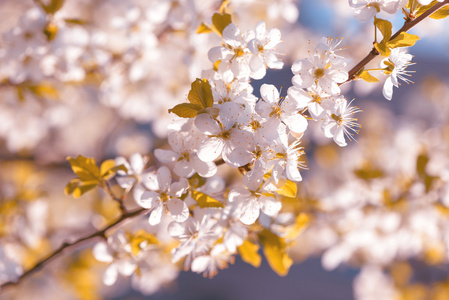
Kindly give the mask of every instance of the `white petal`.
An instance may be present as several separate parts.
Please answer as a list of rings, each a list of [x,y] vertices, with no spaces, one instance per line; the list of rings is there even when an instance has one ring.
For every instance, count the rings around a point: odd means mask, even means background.
[[[190,159],[191,166],[197,171],[199,175],[206,178],[211,177],[216,174],[217,170],[217,166],[212,162],[204,162],[200,160],[197,156],[192,156]]]
[[[96,244],[93,249],[93,254],[94,256],[98,261],[105,262],[109,263],[113,261],[113,257],[108,245],[104,242],[100,242]]]
[[[287,177],[289,180],[297,182],[302,181],[302,177],[299,172],[298,167],[296,164],[290,163],[288,162],[286,166],[286,173]]]
[[[252,197],[246,201],[242,204],[242,213],[240,217],[240,221],[246,225],[250,225],[254,223],[256,221],[260,214],[260,207],[258,202],[257,199],[256,199]]]
[[[116,282],[118,274],[117,271],[115,264],[111,264],[105,271],[104,275],[103,276],[103,283],[108,286],[111,286]]]
[[[194,123],[198,130],[207,135],[218,135],[221,131],[219,124],[214,120],[212,119],[210,115],[206,113],[203,113],[196,116],[195,119]]]
[[[261,196],[259,200],[261,203],[261,208],[263,212],[267,215],[271,217],[276,217],[280,210],[282,206],[282,205],[280,201],[276,201],[275,199],[271,197]]]
[[[162,162],[165,163],[173,162],[177,160],[179,158],[179,154],[173,151],[169,150],[159,149],[155,149],[154,153],[157,159]]]
[[[218,158],[222,152],[224,145],[224,143],[222,139],[216,138],[209,138],[205,140],[204,140],[200,146],[198,153],[198,156],[202,161],[207,162],[211,162]]]
[[[140,206],[147,209],[151,209],[155,204],[160,194],[154,191],[145,191],[141,194],[140,198],[135,198],[136,203]]]
[[[161,222],[162,216],[165,210],[165,208],[164,204],[159,201],[155,206],[153,210],[151,211],[149,219],[149,223],[153,226],[158,224]]]
[[[183,222],[188,219],[189,215],[189,210],[186,204],[181,200],[176,198],[170,200],[166,203],[167,207],[171,214],[173,218],[176,222]]]
[[[195,171],[192,167],[190,163],[185,159],[181,160],[176,162],[173,170],[175,174],[181,177],[187,177],[187,178],[191,176],[195,173]]]
[[[167,189],[170,185],[172,180],[171,172],[170,171],[166,166],[162,166],[162,167],[158,169],[157,174],[157,178],[158,184],[160,189],[163,190]]]
[[[252,160],[253,156],[250,152],[241,147],[237,147],[232,151],[228,157],[229,161],[231,162],[233,166],[240,167],[247,164]]]
[[[388,77],[385,82],[383,88],[383,95],[387,100],[391,100],[392,99],[393,91],[393,84],[391,78],[392,77]]]
[[[289,115],[283,114],[281,118],[283,122],[287,125],[290,130],[296,133],[304,133],[307,128],[308,124],[307,120],[303,115],[296,113],[297,114],[293,114]]]
[[[136,265],[127,259],[120,259],[115,262],[117,270],[119,273],[125,276],[129,276],[133,273],[136,268]]]
[[[199,256],[194,259],[191,266],[191,270],[194,272],[198,273],[202,273],[207,270],[208,267],[211,263],[211,257],[209,256]]]
[[[263,84],[260,89],[260,93],[263,99],[268,102],[271,103],[277,103],[279,100],[279,93],[277,89],[274,85],[264,84]]]
[[[139,153],[134,153],[130,158],[130,159],[131,168],[134,170],[135,174],[141,174],[142,170],[143,172],[144,165],[144,161],[142,157]]]

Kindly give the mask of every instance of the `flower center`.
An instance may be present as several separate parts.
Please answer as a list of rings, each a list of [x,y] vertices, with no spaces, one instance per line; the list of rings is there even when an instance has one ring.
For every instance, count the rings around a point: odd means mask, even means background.
[[[319,68],[315,70],[314,75],[316,79],[322,78],[325,74],[325,69]]]
[[[277,105],[276,105],[272,107],[272,110],[269,116],[271,117],[274,116],[280,116],[282,112],[279,106]]]
[[[159,194],[159,199],[163,202],[167,202],[165,201],[169,200],[169,197],[167,193],[166,192],[162,192]]]
[[[338,116],[334,114],[333,115],[332,113],[331,118],[336,121],[338,125],[341,125],[343,121],[343,118],[340,116]]]
[[[259,121],[255,120],[254,120],[249,123],[251,124],[249,124],[252,130],[255,131],[262,126],[260,125]]]
[[[229,139],[231,135],[231,131],[229,130],[223,130],[225,131],[221,131],[223,132],[216,137],[220,138],[224,140],[228,140]]]

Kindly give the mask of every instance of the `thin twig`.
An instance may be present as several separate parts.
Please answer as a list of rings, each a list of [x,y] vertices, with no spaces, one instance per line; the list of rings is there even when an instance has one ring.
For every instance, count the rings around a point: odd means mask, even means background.
[[[4,283],[0,286],[0,293],[3,293],[7,288],[16,286],[23,280],[44,267],[49,263],[55,258],[61,254],[67,249],[76,246],[78,246],[84,242],[89,241],[93,239],[98,237],[102,238],[106,238],[106,232],[120,223],[125,220],[136,216],[140,214],[146,210],[141,208],[122,215],[121,217],[111,224],[107,226],[103,229],[81,238],[71,243],[65,242],[60,247],[50,254],[45,258],[37,263],[31,268],[27,271],[22,274],[16,281],[11,281]]]
[[[104,189],[112,199],[119,203],[119,207],[121,211],[124,216],[128,212],[124,204],[125,196],[126,198],[127,193],[125,192],[122,197],[117,197],[113,192],[110,186],[108,181],[105,181],[104,185]]]
[[[390,39],[390,41],[396,38],[401,32],[406,32],[442,7],[449,4],[449,0],[445,0],[445,1],[437,3],[421,15],[415,19],[410,21],[406,21],[402,27],[402,28],[397,31]],[[344,82],[339,84],[340,85],[352,81],[361,69],[364,67],[377,56],[380,54],[377,49],[373,47],[369,54],[348,72],[348,80]]]

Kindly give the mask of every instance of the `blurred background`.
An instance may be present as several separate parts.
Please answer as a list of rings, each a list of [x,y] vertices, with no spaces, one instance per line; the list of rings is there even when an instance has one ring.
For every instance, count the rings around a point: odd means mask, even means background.
[[[448,166],[449,126],[449,21],[428,19],[409,31],[422,39],[409,51],[414,57],[412,84],[403,84],[394,90],[392,102],[382,98],[382,86],[386,75],[373,72],[380,83],[352,82],[342,86],[342,94],[363,110],[357,117],[362,129],[355,142],[342,149],[321,135],[320,125],[311,124],[303,139],[309,170],[304,172],[296,205],[315,218],[292,247],[291,254],[296,263],[286,277],[278,277],[263,260],[261,267],[256,269],[237,258],[235,263],[212,279],[190,272],[182,272],[147,295],[131,289],[129,280],[121,277],[114,287],[105,287],[100,279],[106,266],[94,259],[89,246],[57,259],[46,269],[23,282],[20,288],[0,296],[5,299],[170,299],[391,299],[448,299],[449,276],[447,245],[449,224],[446,220],[449,210]],[[93,191],[78,199],[64,195],[64,187],[73,176],[65,157],[81,155],[95,158],[97,162],[138,152],[149,156],[154,164],[153,150],[166,144],[167,133],[177,122],[167,109],[185,100],[192,81],[212,66],[207,57],[208,50],[221,42],[215,34],[195,34],[202,21],[210,24],[212,14],[220,8],[221,1],[66,0],[60,9],[47,18],[37,11],[40,1],[22,0],[0,0],[0,152],[0,258],[5,255],[26,270],[68,237],[75,238],[102,227],[119,215],[117,204],[100,191]],[[291,63],[306,57],[322,37],[343,37],[341,55],[350,59],[352,67],[372,50],[373,23],[356,21],[346,0],[231,0],[229,6],[234,22],[243,30],[252,29],[260,19],[281,30],[283,42],[277,50],[285,54],[283,70],[269,71],[262,81],[253,80],[254,93],[258,98],[261,84],[270,83],[281,89],[283,97],[291,83]],[[383,14],[378,17],[393,20],[393,33],[402,26],[403,16],[399,11],[395,16]],[[377,68],[382,58],[377,58],[368,67]],[[392,229],[382,229],[392,219]],[[372,218],[372,222],[365,226],[361,222]]]

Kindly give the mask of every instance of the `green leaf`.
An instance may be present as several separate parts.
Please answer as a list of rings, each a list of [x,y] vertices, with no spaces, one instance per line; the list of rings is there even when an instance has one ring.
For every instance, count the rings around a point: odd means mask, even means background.
[[[264,248],[263,251],[266,258],[270,266],[278,275],[282,276],[286,276],[290,268],[293,263],[293,261],[289,256],[286,251],[286,243],[284,239],[280,237],[265,228],[263,231],[259,233],[259,237],[260,241]]]
[[[196,79],[191,85],[191,89],[188,94],[188,98],[190,102],[190,103],[198,105],[202,108],[212,107],[213,105],[213,101],[212,90],[210,85],[207,79]]]
[[[199,207],[202,208],[218,207],[223,208],[223,204],[219,201],[215,199],[204,193],[198,191],[194,191],[192,192],[192,196],[197,202]]]
[[[391,49],[393,49],[399,47],[410,47],[414,45],[420,38],[416,35],[410,34],[406,32],[401,32],[397,37],[387,43],[387,46]]]
[[[95,160],[92,158],[87,158],[80,155],[76,158],[69,157],[66,159],[70,162],[73,172],[79,177],[81,181],[95,181],[100,182],[100,170],[96,164]]]
[[[223,30],[232,22],[230,14],[224,13],[223,14],[215,13],[212,18],[212,22],[217,32],[221,35],[222,35]]]
[[[241,245],[237,248],[240,255],[243,261],[257,268],[260,266],[262,258],[258,252],[260,246],[247,240],[245,240],[242,245]]]
[[[173,113],[183,118],[195,118],[199,111],[203,109],[202,106],[196,104],[188,103],[182,103],[177,105],[171,109],[168,109],[169,113]]]
[[[449,6],[447,5],[445,6],[444,6],[431,15],[430,14],[430,18],[437,19],[443,19],[449,16]]]
[[[379,80],[375,77],[371,75],[368,71],[362,70],[363,71],[358,74],[358,77],[364,80],[364,81],[372,83],[379,82]]]
[[[286,180],[285,184],[284,184],[279,188],[276,191],[277,194],[281,195],[286,197],[295,198],[297,193],[297,185],[295,182],[288,180]]]

